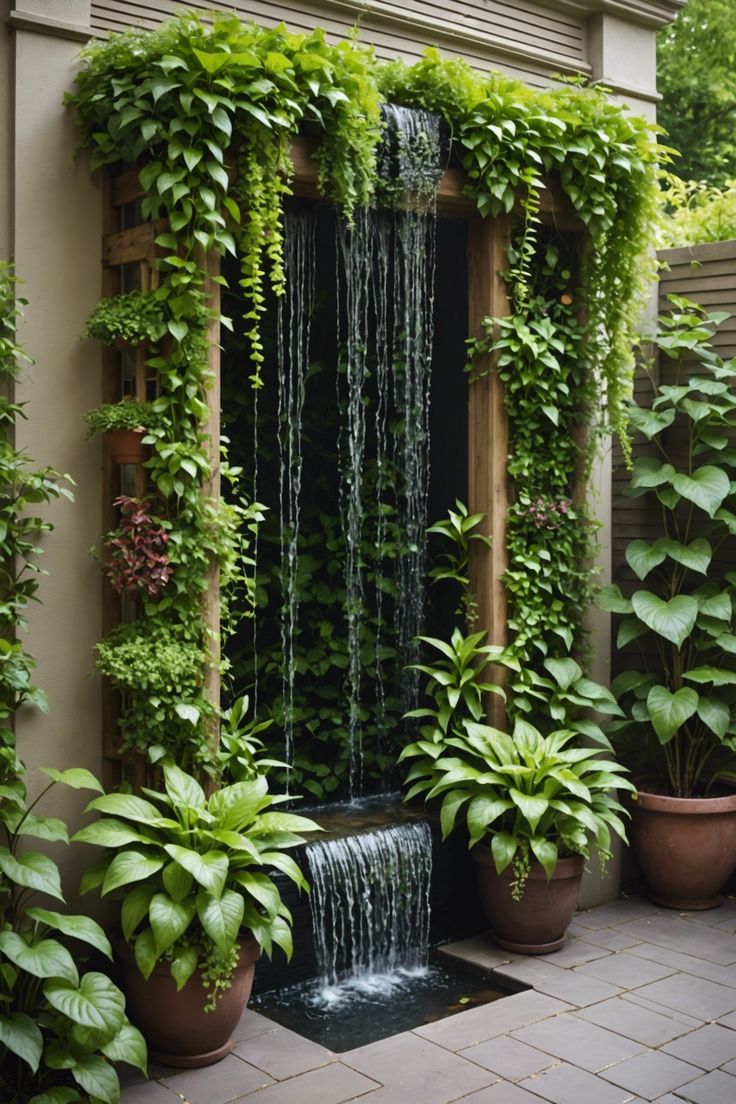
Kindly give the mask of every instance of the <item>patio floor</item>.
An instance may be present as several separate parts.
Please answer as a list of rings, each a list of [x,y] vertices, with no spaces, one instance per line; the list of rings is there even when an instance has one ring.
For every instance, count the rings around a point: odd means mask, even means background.
[[[625,1104],[636,1101],[656,1101],[660,1104],[736,1104],[736,899],[705,913],[674,913],[637,898],[627,898],[576,915],[566,946],[554,955],[534,959],[508,955],[483,936],[449,945],[442,950],[493,970],[498,977],[532,987],[503,1000],[337,1055],[251,1011],[246,1011],[237,1030],[235,1051],[218,1065],[203,1070],[180,1072],[153,1067],[149,1083],[126,1078],[121,1104],[343,1104],[357,1099],[366,1104],[523,1104]]]

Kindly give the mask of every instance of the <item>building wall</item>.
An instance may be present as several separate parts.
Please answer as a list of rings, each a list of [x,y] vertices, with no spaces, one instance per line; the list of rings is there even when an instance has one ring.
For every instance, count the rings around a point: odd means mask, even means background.
[[[29,711],[16,719],[20,753],[32,770],[40,765],[100,767],[100,686],[92,671],[92,645],[101,635],[101,581],[88,550],[101,539],[100,443],[85,441],[81,415],[100,401],[99,350],[78,337],[101,289],[100,248],[102,217],[100,181],[89,177],[84,159],[74,160],[75,137],[72,120],[62,104],[63,92],[71,87],[78,50],[92,33],[102,34],[129,26],[152,26],[181,7],[206,7],[197,0],[0,0],[0,19],[9,33],[0,34],[0,256],[14,258],[30,305],[20,335],[37,364],[18,388],[18,399],[29,402],[29,421],[19,424],[18,440],[37,461],[70,473],[76,482],[76,501],[54,503],[47,512],[57,528],[44,539],[49,577],[42,581],[41,604],[29,612],[29,648],[38,659],[38,683],[48,691],[51,710],[48,718]],[[237,0],[222,6],[268,23],[282,18],[296,30],[325,25],[333,37],[345,35],[359,18],[362,40],[375,43],[379,55],[416,57],[424,44],[436,44],[449,54],[461,54],[479,67],[498,67],[537,85],[551,82],[553,72],[582,72],[609,85],[651,118],[655,104],[654,30],[672,17],[683,0],[564,0],[534,3],[529,0],[456,0],[450,11],[440,0],[272,0]],[[610,532],[610,472],[605,461],[596,476],[598,512]],[[74,821],[81,804],[78,793],[57,793],[52,800],[54,811]],[[609,640],[607,622],[600,617],[594,627],[601,676],[606,674]],[[586,905],[616,893],[615,870],[607,883],[588,882]],[[603,582],[611,575],[609,547],[602,552]]]

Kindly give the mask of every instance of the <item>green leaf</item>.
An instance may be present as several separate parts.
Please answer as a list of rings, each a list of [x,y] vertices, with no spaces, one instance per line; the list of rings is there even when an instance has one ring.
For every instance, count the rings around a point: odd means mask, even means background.
[[[558,859],[558,849],[556,844],[541,837],[532,837],[529,842],[533,854],[540,863],[545,871],[548,881],[554,873]]]
[[[135,887],[126,894],[121,909],[121,923],[124,939],[130,943],[133,935],[140,922],[147,916],[150,903],[154,895],[154,891],[144,884]]]
[[[84,1054],[71,1069],[72,1075],[79,1085],[94,1098],[107,1104],[119,1104],[120,1088],[118,1077],[111,1065],[101,1056],[94,1054]]]
[[[0,950],[17,967],[38,978],[63,978],[76,985],[79,979],[78,973],[71,955],[58,941],[51,939],[43,939],[31,945],[17,932],[10,930],[0,931]]]
[[[711,546],[707,540],[699,538],[686,545],[672,539],[662,539],[656,542],[664,547],[668,556],[682,565],[701,574],[706,574],[712,557]]]
[[[135,882],[142,882],[149,878],[163,867],[165,861],[160,858],[154,858],[136,850],[119,851],[110,862],[102,887],[103,896],[117,888]]]
[[[541,818],[547,810],[549,806],[549,799],[539,796],[534,796],[525,794],[512,787],[509,790],[509,796],[514,803],[529,823],[532,832],[534,832]]]
[[[203,890],[197,896],[197,913],[203,928],[223,954],[227,954],[236,943],[244,915],[244,900],[240,893],[226,889],[219,900]]]
[[[194,917],[196,909],[194,901],[190,899],[179,902],[173,900],[164,893],[156,893],[151,900],[149,910],[149,920],[154,936],[157,954],[160,955],[169,949],[189,927]]]
[[[736,685],[736,673],[723,669],[710,666],[703,666],[684,673],[682,677],[691,681],[698,683],[711,683],[716,686]]]
[[[163,767],[166,790],[173,803],[195,808],[204,806],[206,799],[203,789],[195,779],[172,763]],[[200,711],[196,710],[198,719]]]
[[[145,835],[119,820],[108,818],[104,818],[96,821],[76,832],[72,838],[72,842],[82,842],[103,847],[116,848],[131,843],[139,842],[144,843],[148,842]]]
[[[76,1090],[70,1087],[56,1087],[34,1096],[29,1100],[28,1104],[82,1104],[82,1098]]]
[[[57,783],[61,783],[75,789],[86,789],[104,793],[103,788],[100,783],[91,772],[83,768],[70,768],[60,771],[54,768],[40,768],[42,772]]]
[[[43,892],[59,900],[63,900],[58,869],[53,861],[45,855],[35,852],[24,852],[16,858],[4,847],[0,847],[0,869],[10,880],[18,885]]]
[[[630,488],[634,491],[642,491],[660,486],[667,483],[672,483],[676,474],[674,467],[668,463],[664,463],[653,457],[641,457],[636,460],[633,466]]]
[[[720,739],[724,738],[730,725],[731,713],[729,706],[722,701],[708,697],[700,697],[697,713],[705,725]]]
[[[647,631],[647,627],[635,616],[625,617],[620,625],[617,634],[616,645],[618,649],[622,649],[629,643],[640,636]]]
[[[631,604],[636,615],[650,629],[680,648],[694,628],[698,611],[698,603],[694,598],[682,595],[676,597],[667,602],[648,591],[639,591],[632,596]]]
[[[692,477],[680,473],[676,474],[672,482],[675,491],[704,510],[712,518],[730,492],[730,481],[728,475],[721,469],[710,465],[706,465],[694,471]]]
[[[145,1041],[139,1030],[129,1023],[125,1022],[113,1039],[100,1048],[103,1054],[113,1062],[123,1062],[138,1068],[145,1076],[147,1073],[147,1049]]]
[[[640,580],[644,580],[648,574],[666,559],[666,551],[662,546],[663,542],[659,540],[651,544],[642,540],[633,540],[627,546],[625,554],[628,564]]]
[[[144,979],[148,980],[160,956],[157,951],[154,935],[152,929],[146,928],[135,938],[134,953],[137,966]]]
[[[630,614],[632,609],[631,601],[623,596],[619,587],[615,584],[609,584],[601,589],[597,596],[596,602],[599,608],[607,612],[611,612],[623,614]]]
[[[196,948],[192,947],[183,947],[178,952],[171,965],[171,974],[176,983],[177,991],[181,990],[193,974],[197,966],[198,960],[198,954]]]
[[[8,1049],[25,1061],[34,1075],[38,1069],[43,1049],[43,1037],[37,1024],[25,1013],[14,1011],[8,1015],[0,1014],[0,1043],[4,1044]]]
[[[470,836],[470,846],[473,846],[486,836],[491,825],[505,812],[514,807],[512,801],[505,798],[495,798],[489,795],[480,794],[471,800],[467,813],[467,823]]]
[[[497,833],[493,835],[491,842],[491,849],[497,873],[500,874],[507,868],[512,861],[518,848],[518,842],[514,837],[507,833]]]
[[[653,686],[649,692],[647,699],[647,706],[650,719],[661,744],[667,743],[688,719],[694,715],[698,707],[699,697],[695,691],[689,688],[682,688],[673,695],[665,686]]]
[[[175,901],[181,901],[190,894],[193,883],[193,878],[191,874],[180,866],[177,862],[172,861],[165,866],[162,873],[162,879],[165,887],[171,898]]]
[[[113,1034],[117,1032],[124,1021],[125,1002],[123,995],[108,978],[98,972],[87,972],[82,977],[78,987],[63,979],[47,981],[44,987],[44,993],[51,1006],[75,1023]]]
[[[573,659],[569,658],[559,659],[549,658],[544,660],[544,666],[557,682],[561,690],[566,691],[575,682],[580,679],[583,673],[581,668]]]
[[[468,800],[470,796],[466,791],[460,790],[454,790],[448,792],[443,799],[440,814],[440,822],[443,840],[448,837],[454,828],[458,812],[464,803]]]
[[[93,810],[145,824],[157,821],[161,819],[160,811],[151,803],[131,794],[114,793],[105,795],[90,802],[87,808],[87,812]]]
[[[30,918],[57,930],[68,936],[93,946],[107,957],[112,959],[112,950],[108,939],[103,930],[97,922],[87,916],[63,914],[38,907],[28,907],[25,914]]]
[[[167,844],[164,849],[177,863],[190,873],[197,882],[216,897],[220,896],[224,887],[229,868],[229,863],[227,855],[220,851],[212,851],[202,854],[174,844]]]

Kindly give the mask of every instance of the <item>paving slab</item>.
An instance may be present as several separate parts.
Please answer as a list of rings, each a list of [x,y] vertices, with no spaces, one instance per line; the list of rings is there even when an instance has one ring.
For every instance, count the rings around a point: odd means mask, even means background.
[[[122,1090],[119,1104],[177,1104],[181,1104],[181,1097],[163,1085],[155,1081],[134,1083]]]
[[[482,967],[490,970],[509,962],[519,956],[504,951],[495,944],[489,934],[485,934],[471,938],[444,944],[439,948],[440,956],[471,963],[476,967]]]
[[[550,963],[538,961],[537,958],[514,962],[500,967],[495,971],[497,977],[530,985],[537,991],[557,998],[579,1007],[598,1002],[617,995],[624,991],[620,987]]]
[[[697,1018],[679,1009],[675,1010],[642,996],[640,990],[631,990],[623,995],[622,999],[625,999],[640,1006],[653,1011],[673,1016],[689,1025],[693,1030],[703,1026],[705,1017]]]
[[[650,902],[642,898],[633,897],[621,898],[601,906],[575,914],[575,921],[578,926],[587,927],[595,929],[614,927],[620,924],[637,918],[661,915],[662,910]]]
[[[517,1085],[506,1082],[500,1082],[463,1098],[457,1104],[540,1104],[540,1097],[527,1091]],[[366,1104],[370,1104],[371,1097],[366,1098]]]
[[[538,1049],[510,1036],[502,1036],[495,1039],[484,1042],[459,1052],[464,1057],[488,1069],[505,1080],[515,1082],[528,1077],[554,1064],[557,1060],[555,1056]]]
[[[511,1037],[593,1073],[638,1054],[644,1050],[643,1045],[630,1039],[569,1014],[562,1014],[553,1018],[521,1028],[513,1033]]]
[[[734,1064],[734,1069],[727,1072],[736,1072],[736,1032],[717,1024],[709,1024],[663,1046],[662,1050],[679,1058],[709,1071],[729,1063]]]
[[[227,1104],[236,1099],[272,1084],[272,1078],[260,1070],[232,1054],[226,1057],[215,1066],[190,1070],[167,1076],[163,1083],[168,1089],[178,1094],[190,1104]]]
[[[336,1056],[323,1046],[311,1041],[284,1027],[277,1027],[274,1031],[258,1034],[236,1045],[234,1052],[237,1056],[265,1072],[276,1080],[283,1080],[336,1061]]]
[[[603,1078],[647,1100],[653,1100],[667,1092],[677,1089],[702,1075],[699,1068],[660,1051],[648,1051],[614,1065],[602,1073]]]
[[[639,988],[637,994],[654,1002],[678,1010],[685,1010],[703,1020],[712,1020],[736,1009],[736,989],[688,974],[675,974],[667,978]]]
[[[377,1104],[407,1104],[410,1100],[423,1104],[446,1104],[494,1082],[497,1078],[494,1073],[411,1032],[406,1032],[342,1054],[342,1063],[383,1085],[383,1090],[374,1092],[371,1100]]]
[[[541,993],[528,990],[485,1006],[466,1011],[458,1015],[417,1028],[413,1033],[453,1051],[458,1051],[480,1042],[503,1035],[515,1029],[561,1012],[570,1011],[571,1005]]]
[[[250,1009],[246,1009],[237,1025],[233,1034],[234,1041],[237,1043],[256,1036],[270,1033],[278,1029],[279,1025],[274,1021]]]
[[[666,965],[680,972],[688,973],[736,988],[736,965],[725,965],[711,962],[694,954],[687,954],[670,948],[642,942],[630,949],[630,955]],[[701,944],[710,937],[705,933],[701,938]]]
[[[346,1104],[346,1102],[361,1098],[380,1087],[375,1081],[340,1063],[336,1063],[317,1070],[311,1071],[292,1079],[274,1084],[257,1092],[239,1098],[232,1104]]]
[[[624,995],[576,1011],[575,1015],[592,1023],[620,1034],[650,1047],[657,1047],[693,1030],[693,1025],[678,1017],[667,1009],[661,1006],[657,1011],[630,1000]]]
[[[736,943],[727,932],[712,928],[708,930],[707,939],[704,935],[703,925],[695,924],[678,916],[655,914],[648,916],[643,916],[621,923],[617,929],[627,934],[638,936],[641,941],[669,948],[724,965],[736,964]]]
[[[551,954],[536,956],[539,962],[547,962],[555,966],[569,968],[610,956],[611,950],[586,941],[582,938],[574,937],[568,939],[560,950]]]
[[[623,989],[635,989],[645,984],[659,980],[675,972],[675,967],[648,960],[625,951],[614,955],[609,955],[605,959],[591,962],[578,966],[575,971],[609,983]]]
[[[736,1078],[719,1070],[715,1070],[694,1081],[678,1089],[675,1095],[689,1104],[732,1104],[736,1099]]]
[[[595,945],[613,952],[629,949],[638,945],[641,941],[639,937],[632,933],[626,933],[618,928],[604,928],[599,929],[589,928],[579,928],[580,938],[584,939],[586,943]]]
[[[521,1082],[520,1087],[528,1090],[553,1104],[629,1104],[635,1098],[632,1092],[610,1084],[591,1074],[567,1063],[563,1063],[541,1073],[534,1078]]]

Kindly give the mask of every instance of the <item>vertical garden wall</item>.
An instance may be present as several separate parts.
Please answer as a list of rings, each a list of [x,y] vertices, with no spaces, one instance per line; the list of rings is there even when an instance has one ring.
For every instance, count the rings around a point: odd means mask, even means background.
[[[452,140],[432,204],[465,219],[469,244],[468,294],[470,439],[469,506],[488,516],[492,553],[474,545],[471,566],[477,601],[474,626],[511,650],[509,711],[542,717],[561,690],[546,662],[587,654],[582,621],[590,598],[593,536],[583,489],[599,435],[612,429],[626,446],[626,407],[631,385],[631,331],[646,291],[648,230],[654,202],[655,143],[646,125],[609,101],[604,92],[571,86],[540,94],[497,74],[482,76],[429,50],[417,65],[381,64],[356,43],[329,46],[320,31],[302,37],[218,17],[210,28],[187,16],[152,33],[130,33],[87,49],[72,100],[93,165],[112,169],[112,200],[105,261],[126,293],[129,264],[144,272],[137,312],[150,318],[126,371],[112,352],[106,366],[107,398],[121,398],[121,384],[146,405],[146,461],[126,488],[109,468],[109,502],[125,492],[142,502],[165,559],[165,580],[145,560],[143,573],[117,587],[107,636],[98,649],[98,667],[121,697],[108,710],[109,751],[167,754],[216,775],[224,766],[215,749],[221,662],[215,607],[228,634],[258,596],[252,561],[256,505],[252,470],[235,471],[217,457],[218,357],[211,345],[218,323],[217,285],[237,283],[243,313],[240,393],[253,387],[262,411],[283,396],[279,430],[293,446],[297,392],[278,392],[283,380],[269,378],[268,313],[279,302],[289,303],[289,255],[284,252],[284,201],[292,191],[322,198],[336,207],[348,287],[366,209],[404,206],[404,193],[386,195],[379,159],[386,102],[439,115]],[[350,413],[351,375],[360,374],[361,344],[338,339]],[[242,488],[224,500],[215,493],[217,468]],[[347,561],[356,556],[349,503],[342,524]],[[406,537],[399,570],[424,571]],[[281,713],[267,735],[275,751],[290,723]],[[131,305],[128,299],[100,305],[96,321]],[[108,550],[128,538],[112,516]],[[217,256],[234,257],[213,279]],[[351,602],[342,612],[350,635]],[[354,430],[366,412],[353,408]],[[105,340],[116,342],[114,319]]]

